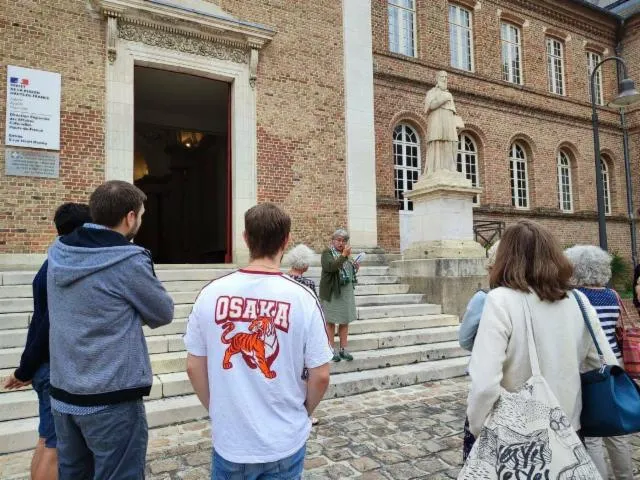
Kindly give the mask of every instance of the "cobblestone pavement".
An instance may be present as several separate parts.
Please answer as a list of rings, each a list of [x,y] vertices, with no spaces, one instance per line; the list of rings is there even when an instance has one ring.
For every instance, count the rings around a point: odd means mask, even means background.
[[[314,430],[308,443],[304,478],[308,480],[357,478],[370,480],[447,479],[456,478],[461,460],[461,438],[467,390],[467,379],[455,379],[397,389],[371,393],[323,402],[316,413],[322,422]],[[150,434],[147,471],[147,480],[208,480],[210,473],[211,442],[208,421],[198,421],[185,424],[151,430]],[[0,456],[0,479],[26,480],[31,452]],[[632,439],[636,466],[640,466],[640,435]]]

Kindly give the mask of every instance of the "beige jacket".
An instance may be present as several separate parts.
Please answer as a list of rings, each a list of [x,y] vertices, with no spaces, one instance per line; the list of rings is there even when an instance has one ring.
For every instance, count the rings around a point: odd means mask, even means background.
[[[599,366],[599,359],[593,342],[585,325],[578,304],[571,293],[568,298],[553,303],[540,300],[534,292],[528,294],[501,287],[491,291],[487,297],[473,349],[469,370],[472,382],[468,400],[468,414],[471,432],[477,436],[500,393],[500,386],[509,391],[517,391],[532,375],[528,351],[524,312],[526,296],[531,309],[534,334],[541,372],[576,431],[580,429],[580,416],[582,407],[580,373]],[[586,308],[598,342],[608,364],[618,364],[616,359],[603,332],[595,311],[583,294],[579,293]]]

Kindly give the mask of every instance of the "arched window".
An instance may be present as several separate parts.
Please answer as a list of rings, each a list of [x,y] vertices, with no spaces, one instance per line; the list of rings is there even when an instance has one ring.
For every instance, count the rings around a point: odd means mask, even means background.
[[[404,197],[405,192],[412,190],[413,184],[417,181],[421,171],[420,150],[419,138],[415,130],[411,127],[405,124],[400,124],[395,129],[393,133],[393,145],[395,189],[395,196],[399,203],[400,211],[413,211],[413,203]]]
[[[476,144],[472,138],[468,135],[463,133],[458,138],[457,161],[457,168],[458,172],[464,173],[467,179],[471,180],[472,186],[477,188],[479,185],[478,172],[478,152]],[[478,204],[478,196],[474,194],[473,204]]]
[[[510,149],[510,170],[511,186],[512,206],[524,209],[529,208],[529,194],[528,185],[527,162],[525,150],[519,143],[513,143]]]
[[[606,216],[611,214],[611,189],[609,171],[608,165],[607,161],[601,159],[601,169],[603,185],[604,201],[604,208]]]
[[[557,157],[558,196],[559,207],[562,212],[573,212],[572,182],[571,173],[571,163],[568,155],[564,150],[559,150]]]

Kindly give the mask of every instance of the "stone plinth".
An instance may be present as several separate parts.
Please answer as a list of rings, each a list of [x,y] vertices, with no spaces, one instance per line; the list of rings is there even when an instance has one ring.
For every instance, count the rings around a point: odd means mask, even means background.
[[[474,240],[473,231],[473,196],[481,193],[481,189],[472,187],[470,181],[458,172],[440,171],[433,175],[423,177],[413,185],[413,190],[405,195],[413,202],[414,210],[411,221],[409,247],[402,252],[405,259],[429,258],[485,258],[485,249]]]
[[[485,258],[439,258],[431,259],[424,258],[420,259],[408,259],[391,262],[391,274],[400,277],[402,283],[410,285],[410,292],[424,294],[430,303],[442,305],[443,313],[457,315],[462,319],[467,303],[477,290],[488,286],[488,277]]]

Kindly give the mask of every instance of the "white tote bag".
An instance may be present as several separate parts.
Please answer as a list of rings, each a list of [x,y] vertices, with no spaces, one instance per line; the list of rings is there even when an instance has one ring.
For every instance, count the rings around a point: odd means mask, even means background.
[[[484,425],[457,480],[508,480],[603,480],[598,471],[546,381],[541,374],[534,339],[530,308],[526,299],[524,309],[532,376],[517,392],[509,392],[503,389]]]

